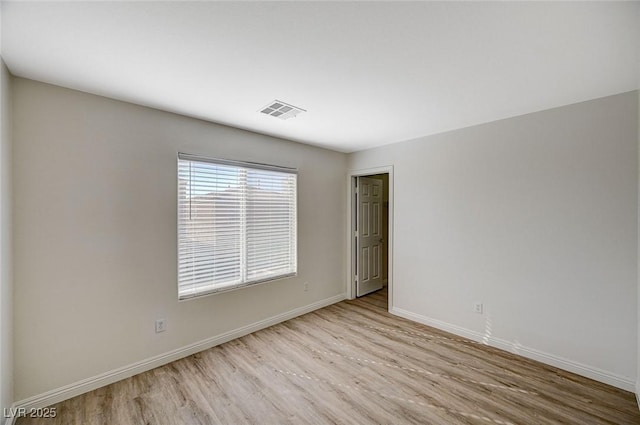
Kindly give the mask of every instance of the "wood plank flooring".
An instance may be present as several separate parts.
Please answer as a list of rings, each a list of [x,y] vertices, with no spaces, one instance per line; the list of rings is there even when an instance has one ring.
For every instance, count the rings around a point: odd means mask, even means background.
[[[92,425],[96,424],[117,425],[161,424],[172,425],[212,424],[517,424],[640,424],[640,413],[633,394],[425,326],[390,315],[387,311],[387,293],[383,290],[361,299],[342,302],[57,404],[58,417],[52,419],[20,418],[18,425]]]

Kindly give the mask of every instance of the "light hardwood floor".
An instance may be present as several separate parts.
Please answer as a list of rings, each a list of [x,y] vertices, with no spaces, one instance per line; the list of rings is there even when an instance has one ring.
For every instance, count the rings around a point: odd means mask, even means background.
[[[386,295],[384,290],[360,299],[336,304],[55,405],[59,415],[54,419],[20,418],[18,425],[44,424],[50,425],[229,424],[521,424],[640,424],[640,414],[633,394],[391,315],[387,312]]]

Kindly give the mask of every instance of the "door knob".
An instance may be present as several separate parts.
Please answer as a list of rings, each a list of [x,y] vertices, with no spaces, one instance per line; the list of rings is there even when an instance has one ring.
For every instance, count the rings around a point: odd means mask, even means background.
[[[381,244],[383,242],[383,238],[380,238],[379,241]]]

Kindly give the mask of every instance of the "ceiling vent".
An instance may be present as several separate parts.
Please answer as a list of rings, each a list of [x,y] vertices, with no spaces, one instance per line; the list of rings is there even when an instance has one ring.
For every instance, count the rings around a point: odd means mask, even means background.
[[[299,114],[307,111],[305,110],[283,102],[278,100],[275,100],[268,105],[260,110],[260,112],[269,115],[276,117],[283,120],[287,120],[295,117]]]

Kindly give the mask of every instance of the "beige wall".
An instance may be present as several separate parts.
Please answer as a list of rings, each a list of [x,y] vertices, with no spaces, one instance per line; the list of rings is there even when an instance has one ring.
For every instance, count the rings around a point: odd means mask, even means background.
[[[9,408],[14,400],[13,395],[13,287],[12,264],[12,183],[11,160],[12,156],[11,107],[11,85],[12,79],[3,61],[0,58],[0,214],[0,355],[0,409]]]
[[[638,197],[638,92],[631,92],[350,154],[348,167],[353,170],[394,165],[394,313],[427,323],[632,390],[636,381]],[[482,301],[486,312],[482,315],[473,313],[473,301]]]
[[[15,292],[15,397],[19,400],[154,356],[345,292],[345,255],[346,155],[27,80],[14,79]],[[297,277],[189,301],[178,302],[176,284],[176,155],[178,151],[214,157],[267,163],[299,168],[299,273]],[[167,318],[167,332],[154,334],[155,318]],[[304,282],[309,282],[309,292],[304,292]]]

